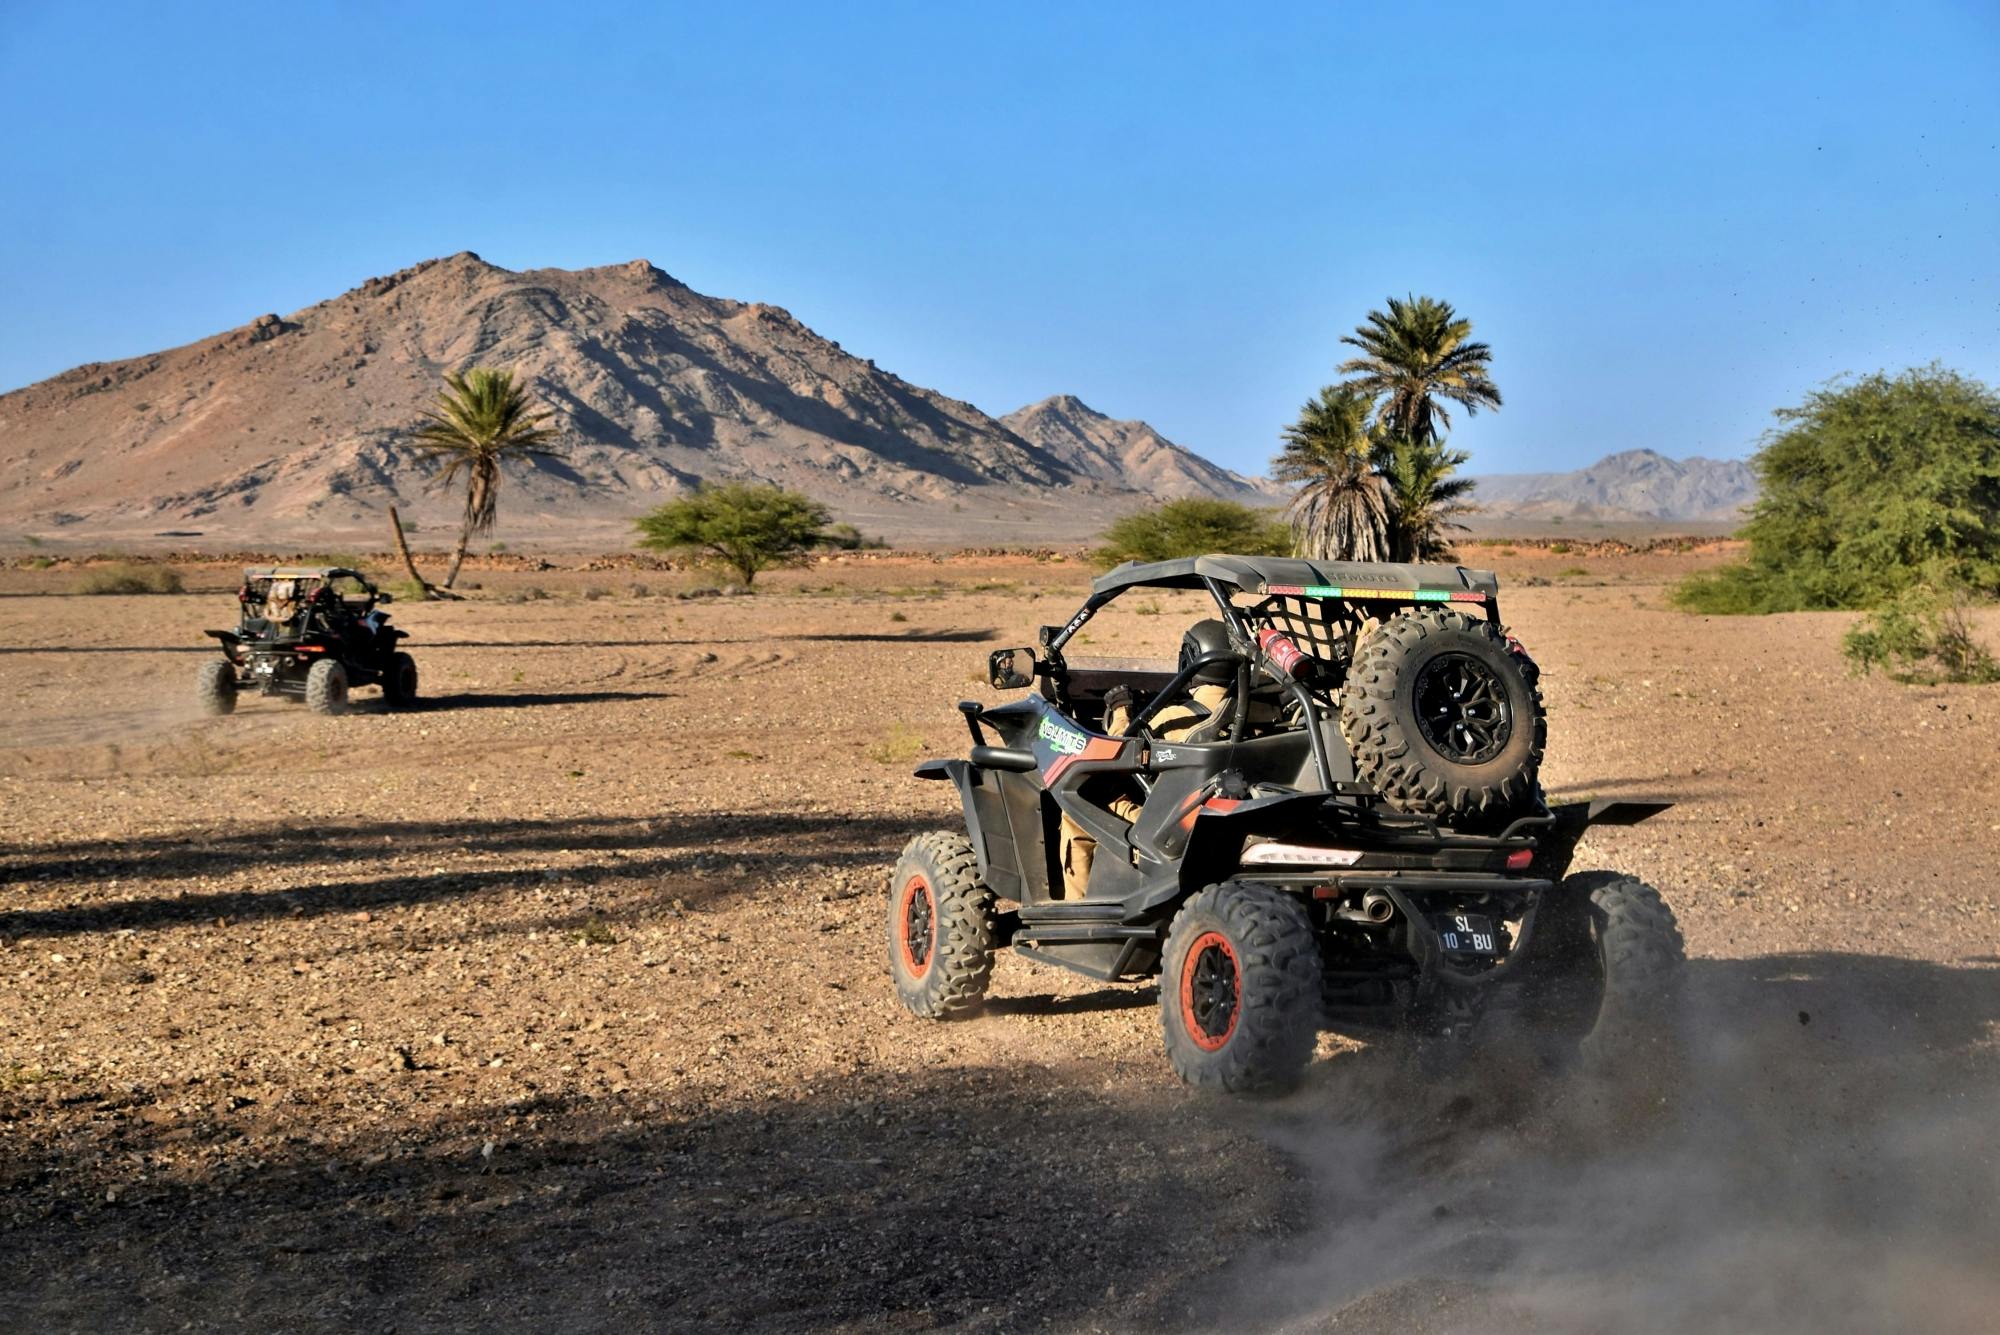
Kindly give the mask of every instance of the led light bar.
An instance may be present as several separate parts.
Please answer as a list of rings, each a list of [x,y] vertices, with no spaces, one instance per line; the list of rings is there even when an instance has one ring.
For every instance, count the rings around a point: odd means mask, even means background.
[[[1262,584],[1261,593],[1271,596],[1288,596],[1319,599],[1330,598],[1365,599],[1425,602],[1487,602],[1488,595],[1480,591],[1433,589],[1398,590],[1329,586],[1306,586]]]

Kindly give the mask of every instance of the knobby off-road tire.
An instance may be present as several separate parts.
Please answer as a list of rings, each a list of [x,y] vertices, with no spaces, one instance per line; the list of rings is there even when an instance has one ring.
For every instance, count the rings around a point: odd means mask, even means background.
[[[1321,966],[1317,942],[1304,907],[1296,898],[1264,884],[1230,882],[1205,889],[1188,900],[1174,918],[1164,950],[1161,989],[1161,1019],[1167,1056],[1181,1078],[1191,1085],[1253,1095],[1281,1094],[1296,1086],[1313,1052],[1320,1021]]]
[[[1588,872],[1567,877],[1556,892],[1560,901],[1545,907],[1527,983],[1530,1022],[1540,1035],[1548,1055],[1560,1063],[1579,1059],[1584,1069],[1601,1073],[1658,1069],[1672,1058],[1686,958],[1683,939],[1672,912],[1656,890],[1637,879],[1614,872]]]
[[[1434,608],[1394,614],[1362,640],[1341,695],[1340,726],[1360,778],[1372,784],[1394,808],[1412,814],[1490,822],[1512,815],[1531,804],[1546,740],[1546,723],[1535,666],[1490,623],[1455,610]]]
[[[979,878],[975,853],[965,835],[940,830],[917,837],[906,846],[893,869],[888,890],[887,937],[890,970],[899,1001],[916,1016],[940,1019],[972,1012],[982,1003],[991,975],[996,938],[995,897]]]
[[[225,715],[233,713],[237,702],[237,677],[234,665],[227,661],[218,659],[203,663],[198,671],[197,682],[197,699],[203,713],[210,715]]]
[[[321,660],[313,664],[308,673],[304,696],[307,707],[313,712],[324,715],[338,715],[344,713],[347,706],[349,687],[346,671],[340,663],[329,660]]]
[[[412,656],[407,653],[399,652],[392,656],[382,680],[382,689],[385,700],[393,706],[407,706],[414,703],[418,697],[419,681],[417,666]]]

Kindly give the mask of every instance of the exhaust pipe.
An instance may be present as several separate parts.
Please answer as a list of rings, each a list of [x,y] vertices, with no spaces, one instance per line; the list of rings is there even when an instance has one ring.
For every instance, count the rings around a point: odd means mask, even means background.
[[[1370,891],[1363,895],[1358,906],[1344,905],[1336,910],[1336,916],[1343,920],[1370,926],[1384,925],[1394,916],[1395,908],[1389,897],[1377,891]]]

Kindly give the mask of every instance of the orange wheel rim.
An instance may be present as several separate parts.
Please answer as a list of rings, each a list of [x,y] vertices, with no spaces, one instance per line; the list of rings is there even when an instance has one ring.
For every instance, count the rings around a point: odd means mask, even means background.
[[[920,874],[910,878],[901,889],[897,917],[897,946],[904,969],[913,979],[921,979],[928,974],[936,947],[936,921],[935,900],[926,878]]]
[[[1242,994],[1241,974],[1234,948],[1223,933],[1209,930],[1196,938],[1183,958],[1180,976],[1179,1000],[1184,1029],[1199,1048],[1212,1052],[1223,1048],[1233,1035],[1240,1015]]]

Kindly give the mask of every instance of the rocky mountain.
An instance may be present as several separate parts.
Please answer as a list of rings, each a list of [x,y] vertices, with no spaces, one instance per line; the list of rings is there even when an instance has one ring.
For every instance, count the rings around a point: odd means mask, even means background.
[[[0,529],[98,541],[198,532],[208,543],[285,540],[308,547],[355,537],[379,543],[385,506],[396,504],[428,534],[454,526],[459,499],[428,484],[434,470],[412,453],[404,433],[450,372],[477,364],[514,368],[555,416],[564,456],[510,465],[498,536],[624,546],[633,517],[700,479],[745,478],[808,491],[869,533],[972,542],[1090,536],[1113,514],[1145,502],[1150,484],[1230,488],[1233,476],[1164,441],[1134,439],[1120,452],[1029,439],[969,404],[910,383],[820,336],[778,307],[703,296],[643,260],[595,269],[506,271],[468,252],[420,264],[288,315],[267,314],[223,334],[153,355],[84,366],[0,398]]]
[[[1208,497],[1261,505],[1278,504],[1284,498],[1274,486],[1261,478],[1248,478],[1214,464],[1170,440],[1143,421],[1113,419],[1068,394],[1055,395],[1007,414],[999,420],[1022,438],[1041,447],[1078,474],[1107,484],[1133,487],[1159,498]]]
[[[1746,462],[1703,458],[1671,459],[1650,450],[1640,449],[1613,454],[1585,468],[1565,473],[1499,474],[1476,477],[1475,499],[1483,508],[1482,519],[1521,519],[1572,518],[1612,520],[1695,520],[1718,522],[1733,520],[1757,496],[1757,477]]]

